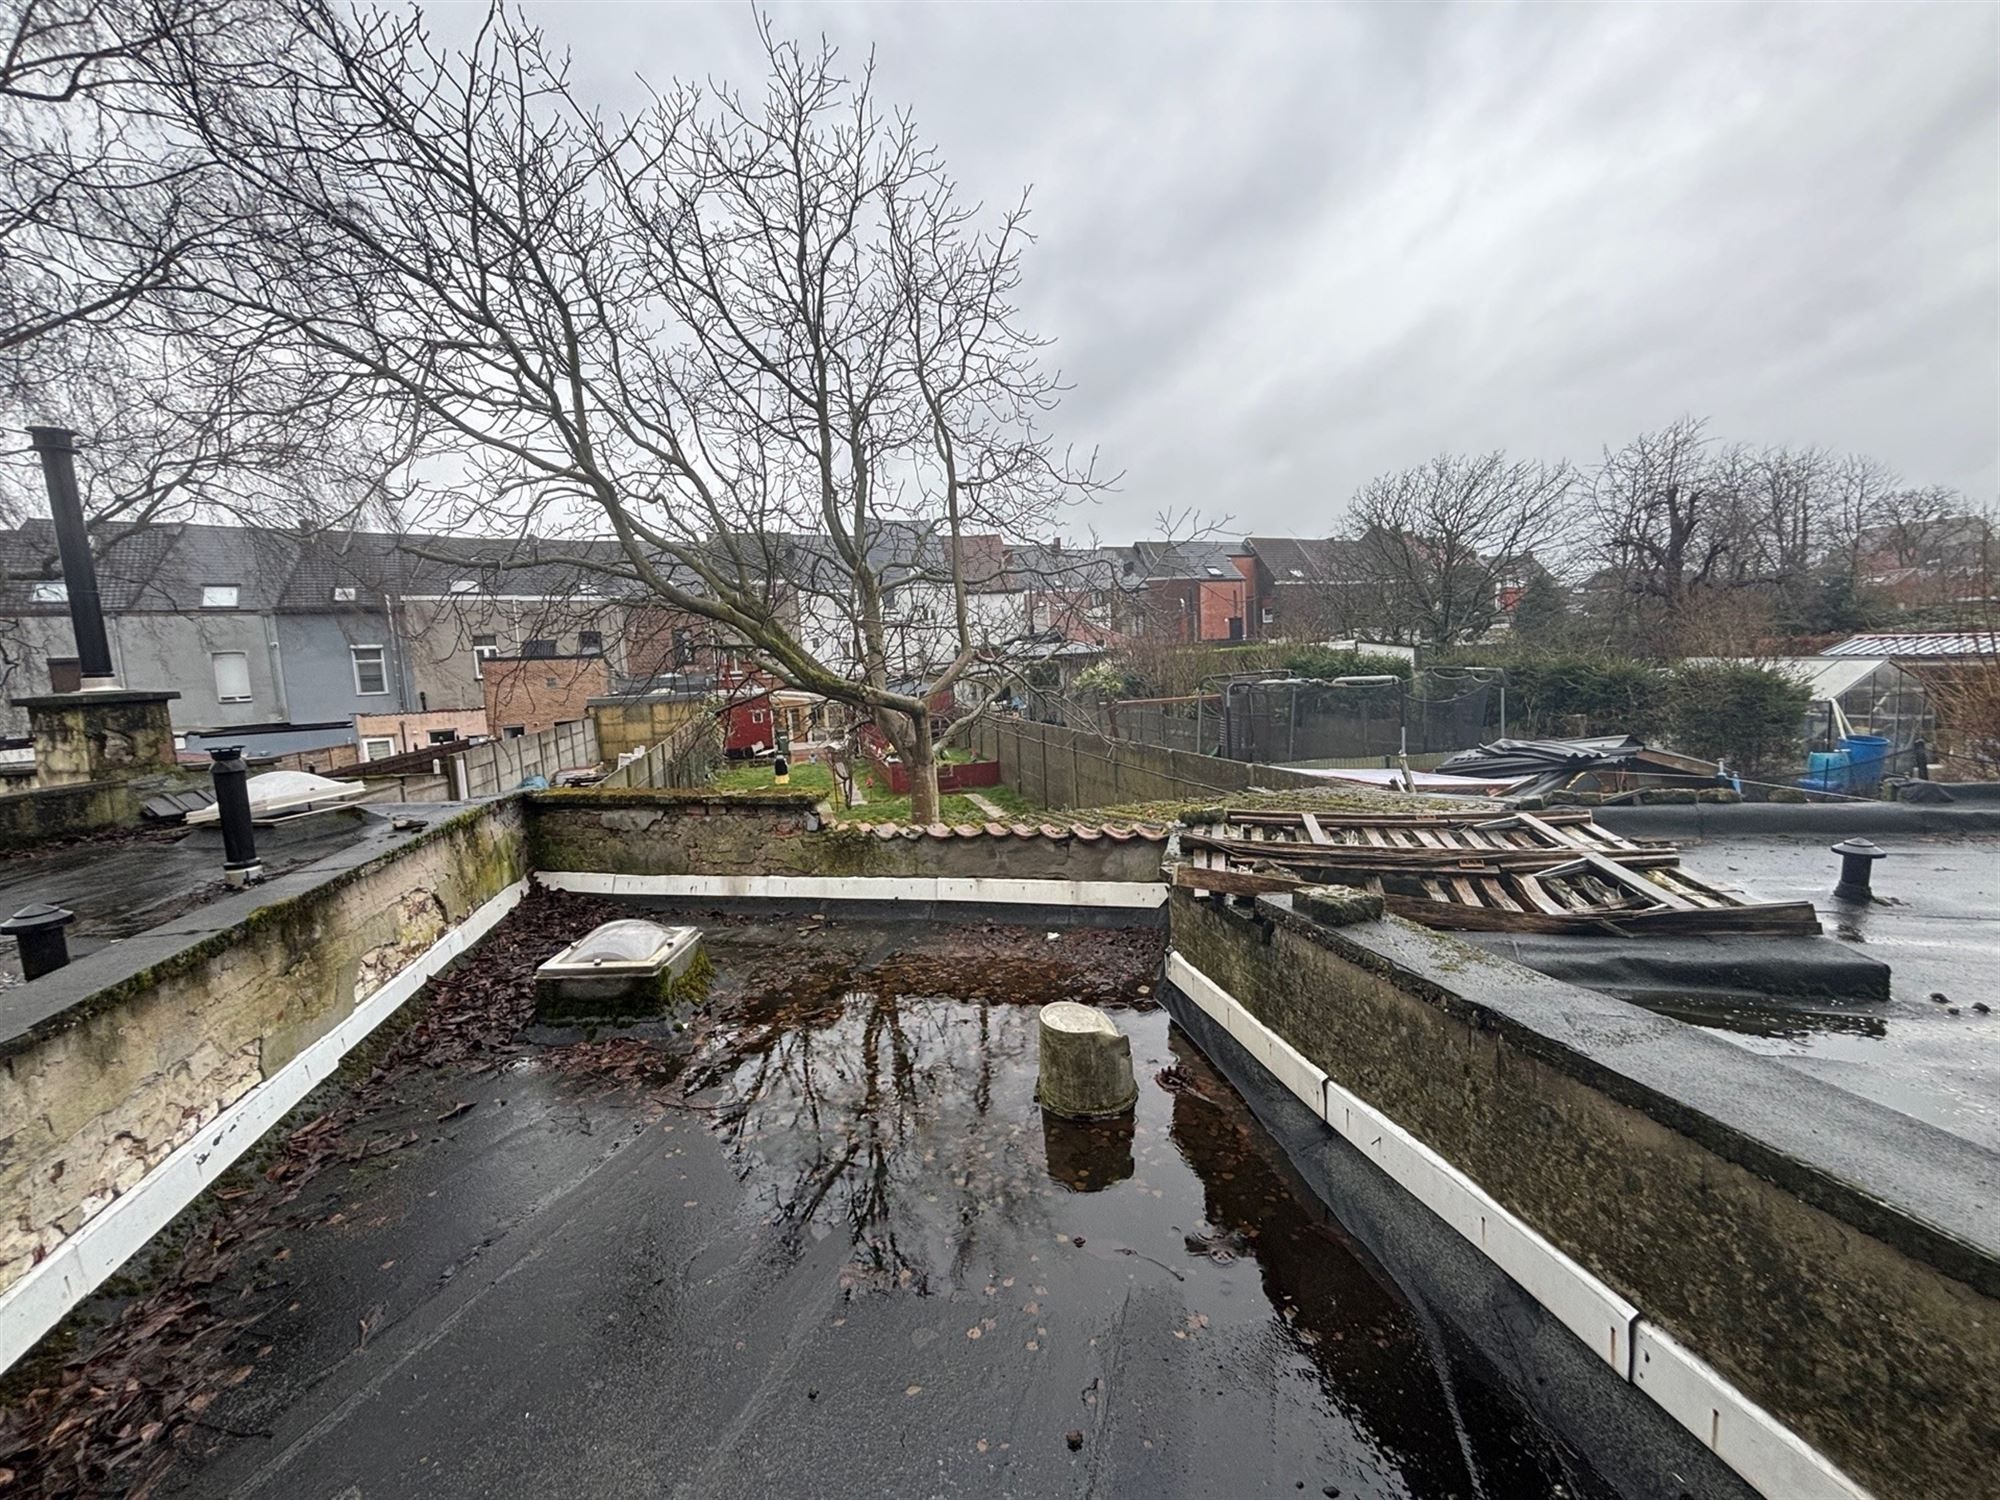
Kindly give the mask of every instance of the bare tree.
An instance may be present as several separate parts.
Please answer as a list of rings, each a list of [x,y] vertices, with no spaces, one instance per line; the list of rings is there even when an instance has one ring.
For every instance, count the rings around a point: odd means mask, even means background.
[[[226,36],[258,14],[259,0],[22,0],[0,35],[0,352],[22,360],[24,346],[74,323],[103,324],[122,316],[136,300],[178,290],[192,248],[240,230],[209,191],[210,163],[198,140],[174,128],[155,83],[154,68],[171,43]]]
[[[213,305],[247,340],[339,359],[430,433],[433,482],[405,497],[405,518],[435,531],[615,540],[615,562],[579,547],[576,560],[718,626],[779,680],[855,706],[874,719],[912,767],[914,816],[935,816],[931,697],[1000,669],[1009,644],[971,604],[979,579],[970,537],[1027,538],[1094,479],[1047,438],[1039,422],[1061,391],[1011,305],[1025,239],[1022,208],[989,217],[966,205],[907,117],[880,109],[868,69],[847,78],[833,55],[763,34],[770,73],[760,99],[677,86],[616,123],[579,102],[539,32],[497,7],[465,50],[441,49],[413,18],[353,14],[331,0],[290,0],[284,29],[218,46],[197,38],[180,49],[173,85],[184,120],[267,220],[258,255],[211,260],[203,276]],[[898,653],[896,612],[918,600],[943,621],[937,652]]]
[[[1590,485],[1590,497],[1596,549],[1629,597],[1659,605],[1670,624],[1683,620],[1697,591],[1727,576],[1727,569],[1742,553],[1741,519],[1751,460],[1741,449],[1719,447],[1707,434],[1705,420],[1685,417],[1657,432],[1639,436],[1615,452],[1607,449]]]
[[[1499,451],[1479,456],[1442,455],[1426,464],[1372,480],[1358,493],[1351,512],[1352,563],[1373,603],[1367,612],[1395,641],[1450,645],[1475,638],[1489,630],[1501,615],[1501,587],[1527,574],[1537,553],[1562,546],[1569,530],[1568,499],[1576,478],[1567,465],[1513,461]]]

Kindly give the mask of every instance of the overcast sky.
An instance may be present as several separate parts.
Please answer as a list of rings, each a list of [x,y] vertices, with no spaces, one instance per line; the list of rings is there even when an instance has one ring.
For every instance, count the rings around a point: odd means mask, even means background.
[[[1239,533],[1326,534],[1361,481],[1449,449],[1592,461],[1602,446],[1691,411],[1729,438],[1867,451],[1910,476],[1993,499],[2000,438],[2000,10],[1984,5],[1197,7],[860,4],[774,7],[780,33],[829,36],[857,61],[873,46],[883,98],[910,105],[969,193],[999,203],[1031,185],[1036,231],[1023,301],[1074,386],[1056,427],[1126,473],[1121,489],[1084,521],[1112,540],[1144,533],[1160,510],[1195,507]],[[529,11],[573,50],[580,91],[614,105],[635,98],[631,75],[759,77],[755,31],[747,7],[545,3]]]

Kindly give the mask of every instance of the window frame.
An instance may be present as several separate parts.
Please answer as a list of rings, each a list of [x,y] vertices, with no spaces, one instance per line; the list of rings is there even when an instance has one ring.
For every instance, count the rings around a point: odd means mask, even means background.
[[[62,579],[31,581],[30,599],[32,603],[43,604],[68,604],[67,583]]]
[[[391,758],[398,753],[394,736],[371,736],[361,739],[362,761],[368,763]],[[377,755],[370,748],[377,745],[387,747],[385,753]]]
[[[202,585],[200,607],[204,610],[236,610],[240,608],[241,589],[239,585]]]
[[[473,659],[473,674],[476,681],[484,681],[484,664],[501,653],[497,633],[480,633],[472,637],[471,651]]]
[[[254,689],[251,678],[248,652],[239,650],[210,651],[212,682],[218,704],[245,704],[254,702]],[[225,694],[219,665],[224,658],[234,658],[242,663],[242,681],[243,691],[240,696]]]
[[[350,643],[350,660],[356,696],[387,696],[390,692],[387,666],[386,647],[380,643]],[[361,671],[363,652],[375,652],[375,663],[379,670],[381,686],[373,690],[363,687]]]

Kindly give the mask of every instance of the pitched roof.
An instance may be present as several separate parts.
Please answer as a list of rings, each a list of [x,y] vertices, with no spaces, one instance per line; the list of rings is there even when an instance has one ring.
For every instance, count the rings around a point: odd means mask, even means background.
[[[1216,580],[1237,580],[1242,576],[1234,564],[1232,552],[1220,543],[1205,541],[1136,541],[1123,548],[1113,549],[1118,555],[1121,576],[1129,580],[1145,581]]]
[[[1063,546],[1051,543],[1028,543],[1007,548],[1007,574],[1013,589],[1053,593],[1112,589],[1119,585],[1118,549]]]
[[[295,566],[297,539],[274,529],[177,523],[130,528],[95,539],[97,579],[104,608],[116,612],[149,611],[176,612],[201,610],[208,588],[236,588],[235,609],[253,611],[270,610]],[[52,523],[46,518],[30,518],[10,537],[0,589],[0,608],[62,610],[64,602],[35,599],[35,582],[61,578]]]
[[[1357,575],[1351,557],[1360,544],[1340,539],[1312,539],[1269,537],[1245,537],[1244,548],[1260,560],[1278,584],[1341,582]]]
[[[1824,649],[1820,655],[1830,657],[1877,657],[1895,659],[1921,658],[1942,659],[2000,655],[2000,631],[1960,631],[1917,633],[1876,633],[1857,635]]]

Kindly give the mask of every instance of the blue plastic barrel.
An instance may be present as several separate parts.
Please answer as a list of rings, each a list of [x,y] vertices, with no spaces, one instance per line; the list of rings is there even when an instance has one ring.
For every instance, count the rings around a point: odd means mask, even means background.
[[[1851,773],[1851,753],[1844,750],[1809,752],[1807,774],[1799,784],[1807,790],[1830,792],[1844,791],[1848,789]]]
[[[1892,744],[1887,738],[1870,735],[1854,735],[1842,738],[1841,747],[1849,756],[1849,790],[1862,793],[1872,793],[1878,789],[1884,773],[1886,759]]]

